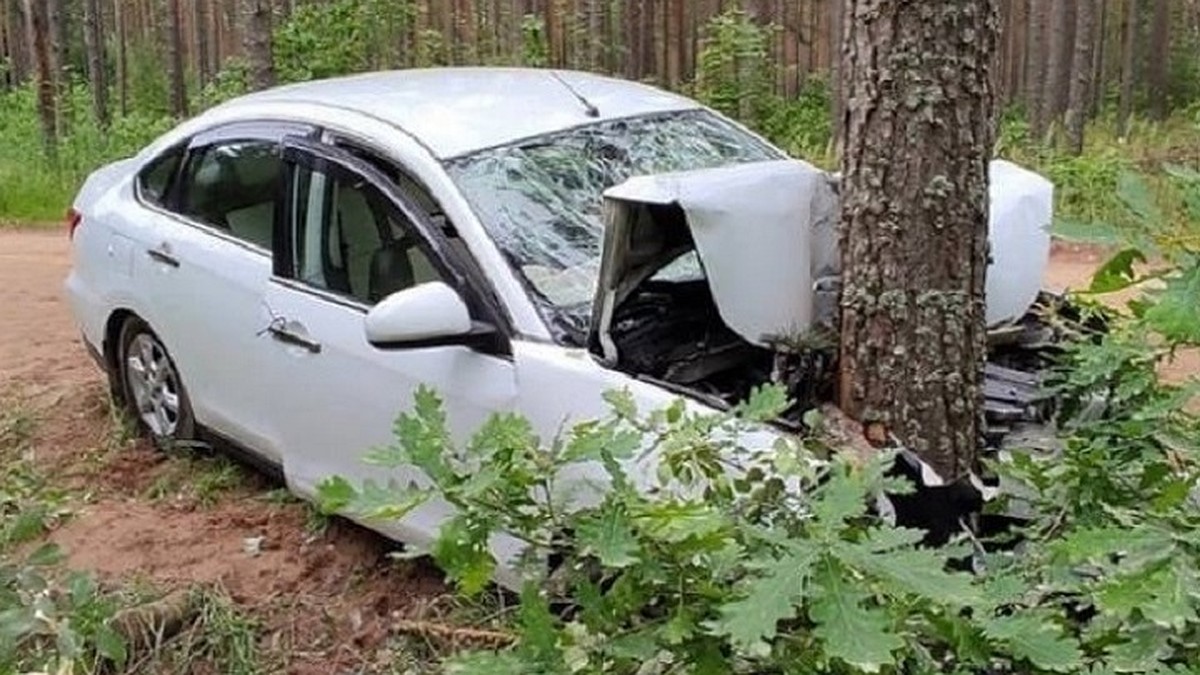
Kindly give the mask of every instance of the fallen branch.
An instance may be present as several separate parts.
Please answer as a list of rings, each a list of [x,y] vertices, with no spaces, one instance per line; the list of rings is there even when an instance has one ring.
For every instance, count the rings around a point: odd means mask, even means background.
[[[168,640],[181,632],[195,620],[198,610],[189,591],[176,591],[159,600],[135,607],[124,609],[116,613],[110,621],[110,627],[125,640],[129,652],[134,653],[144,650],[156,650]]]
[[[465,645],[498,648],[509,646],[517,640],[516,636],[506,632],[460,626],[417,620],[398,620],[393,627],[394,631],[401,634],[417,636],[456,646]]]

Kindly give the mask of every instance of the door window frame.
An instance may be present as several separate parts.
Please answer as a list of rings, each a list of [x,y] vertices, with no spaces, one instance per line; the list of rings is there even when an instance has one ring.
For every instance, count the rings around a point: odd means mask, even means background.
[[[175,221],[260,255],[273,256],[271,251],[222,229],[188,216],[180,211],[184,188],[183,182],[190,164],[200,152],[215,144],[238,142],[260,142],[278,145],[282,164],[282,141],[289,137],[318,137],[322,130],[317,125],[286,119],[258,118],[223,123],[198,132],[173,144],[147,161],[139,168],[134,188],[135,197],[140,205]],[[156,204],[144,199],[139,184],[141,175],[152,164],[170,153],[177,152],[182,148],[184,152],[176,165],[160,204]],[[278,226],[280,206],[285,203],[286,169],[283,165],[285,180],[281,182],[281,189],[275,196],[277,216],[273,225],[272,242],[276,234],[273,230]]]
[[[366,314],[372,306],[357,299],[304,282],[297,277],[295,262],[294,220],[297,216],[292,192],[302,170],[326,173],[333,180],[361,181],[380,194],[389,208],[393,208],[411,230],[410,235],[444,282],[458,293],[467,305],[473,320],[485,322],[496,328],[499,346],[503,354],[511,354],[511,331],[503,313],[487,300],[495,295],[482,291],[477,280],[472,278],[473,261],[463,261],[441,230],[412,198],[375,166],[344,149],[321,142],[312,136],[288,136],[281,141],[281,158],[284,164],[284,177],[281,198],[283,203],[276,213],[272,282],[303,292]]]

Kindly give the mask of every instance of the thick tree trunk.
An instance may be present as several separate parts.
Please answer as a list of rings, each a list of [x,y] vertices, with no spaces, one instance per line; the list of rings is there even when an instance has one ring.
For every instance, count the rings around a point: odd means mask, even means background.
[[[1118,108],[1119,106],[1118,118],[1119,136],[1123,137],[1127,135],[1131,116],[1133,111],[1133,100],[1135,85],[1139,30],[1138,15],[1139,0],[1124,0],[1126,4],[1122,22],[1121,69]]]
[[[1068,109],[1066,115],[1066,132],[1069,151],[1077,155],[1082,153],[1084,141],[1084,132],[1091,100],[1092,75],[1094,71],[1094,54],[1095,26],[1097,15],[1097,0],[1079,0],[1076,8],[1075,45],[1072,69],[1073,76],[1070,81]]]
[[[844,410],[864,423],[872,439],[898,438],[950,481],[974,469],[982,437],[982,378],[986,355],[984,295],[988,240],[988,166],[995,133],[995,99],[990,71],[997,46],[997,0],[923,0],[919,4],[877,0],[848,0],[842,65],[848,103],[844,133],[841,240],[843,279],[839,401]]]
[[[96,119],[101,128],[107,128],[110,121],[108,101],[108,78],[105,64],[103,22],[100,0],[83,0],[84,18],[84,37],[88,71],[93,99],[93,106]]]
[[[45,151],[48,158],[56,160],[58,133],[56,103],[57,90],[53,70],[47,8],[43,0],[24,0],[24,11],[26,22],[27,43],[30,47],[37,79],[37,100],[39,117],[43,133]]]
[[[1149,92],[1150,113],[1153,119],[1161,120],[1166,118],[1170,108],[1168,98],[1169,61],[1171,36],[1171,12],[1169,0],[1156,0],[1153,4],[1153,13],[1151,25],[1150,47],[1147,64],[1147,80]]]
[[[183,52],[183,28],[181,18],[181,0],[168,0],[169,17],[168,34],[168,48],[170,97],[172,114],[179,119],[188,116],[188,107],[186,81]]]
[[[250,84],[252,89],[257,90],[267,89],[275,85],[276,79],[273,64],[272,43],[271,39],[272,25],[271,6],[268,0],[243,0],[244,27],[244,49],[250,65]]]

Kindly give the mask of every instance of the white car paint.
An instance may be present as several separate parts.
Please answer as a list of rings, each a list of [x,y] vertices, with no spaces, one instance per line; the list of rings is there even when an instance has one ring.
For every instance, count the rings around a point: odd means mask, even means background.
[[[455,439],[464,440],[493,412],[516,411],[527,417],[543,440],[555,436],[566,423],[604,414],[604,392],[625,387],[644,409],[661,407],[678,397],[667,390],[602,366],[588,351],[557,344],[524,286],[447,173],[441,160],[500,144],[590,124],[646,114],[701,109],[696,102],[637,84],[581,73],[561,73],[569,88],[547,71],[504,69],[445,69],[374,74],[291,86],[226,103],[182,124],[133,157],[95,172],[74,201],[83,221],[73,238],[74,266],[64,285],[85,341],[99,353],[111,353],[114,318],[128,313],[143,318],[166,344],[189,391],[197,422],[280,466],[292,491],[311,498],[319,482],[331,476],[424,484],[426,478],[406,468],[389,473],[361,461],[366,450],[390,442],[396,413],[411,407],[416,386],[431,385],[444,399]],[[452,304],[441,289],[416,287],[371,308],[276,277],[268,250],[231,240],[214,229],[142,202],[135,193],[135,176],[151,159],[195,135],[248,119],[296,122],[323,128],[325,135],[352,139],[399,166],[428,190],[456,231],[511,328],[506,352],[492,353],[462,345],[380,350],[369,342],[370,331],[397,325],[388,312],[420,312],[431,304]],[[400,522],[367,525],[418,547],[430,545],[449,507],[434,501]],[[462,328],[461,315],[439,316],[431,309],[429,328]],[[501,556],[512,556],[519,546],[502,537],[493,543]],[[578,92],[600,109],[594,118],[575,96]],[[273,331],[287,332],[294,342],[272,340]],[[503,570],[500,581],[516,581]]]

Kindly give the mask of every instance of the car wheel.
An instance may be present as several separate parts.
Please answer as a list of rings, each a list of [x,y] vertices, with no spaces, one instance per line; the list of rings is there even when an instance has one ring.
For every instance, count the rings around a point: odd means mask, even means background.
[[[136,419],[139,426],[160,446],[194,439],[195,424],[190,404],[179,373],[165,346],[149,327],[140,319],[130,319],[123,327],[120,340],[119,367],[121,385],[127,407]]]

